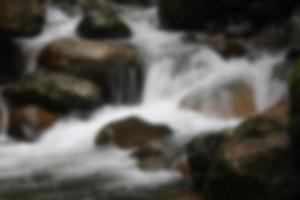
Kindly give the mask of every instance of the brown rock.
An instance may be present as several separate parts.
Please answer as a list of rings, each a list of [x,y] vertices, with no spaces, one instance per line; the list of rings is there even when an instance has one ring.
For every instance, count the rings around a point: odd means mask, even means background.
[[[171,130],[167,127],[163,125],[155,125],[145,122],[140,119],[135,117],[127,118],[126,119],[111,123],[106,126],[100,130],[96,138],[96,145],[103,145],[111,143],[115,144],[119,147],[125,149],[141,147],[149,143],[154,141],[161,140],[167,137],[171,134]]]
[[[0,13],[0,36],[6,36],[10,37],[15,36],[30,36],[38,34],[42,29],[43,24],[44,20],[45,8],[44,1],[36,0],[1,0]]]
[[[199,92],[202,94],[193,94],[185,98],[182,102],[182,106],[186,108],[202,112],[213,115],[225,117],[245,117],[253,115],[256,111],[255,95],[251,87],[250,87],[245,83],[241,81],[235,81],[237,82],[226,83],[228,84],[219,85],[210,91],[204,91],[208,93]]]
[[[289,119],[289,98],[286,96],[282,98],[272,106],[270,107],[266,110],[261,113],[262,116],[265,116],[277,119],[278,120],[282,123],[286,125],[288,125]]]
[[[79,39],[61,39],[49,44],[42,52],[39,60],[42,66],[52,70],[63,72],[89,79],[100,84],[105,96],[110,100],[117,96],[122,96],[124,101],[129,100],[134,97],[138,98],[141,92],[143,79],[143,72],[141,67],[137,50],[133,47],[128,45],[122,45]],[[132,88],[133,84],[137,88]],[[115,95],[119,92],[121,94]]]
[[[10,122],[8,130],[10,136],[11,136],[17,139],[26,140],[33,140],[39,137],[43,131],[50,127],[57,121],[59,117],[58,114],[49,111],[41,107],[33,105],[27,105],[29,106],[20,107],[15,109],[12,113],[10,117]]]

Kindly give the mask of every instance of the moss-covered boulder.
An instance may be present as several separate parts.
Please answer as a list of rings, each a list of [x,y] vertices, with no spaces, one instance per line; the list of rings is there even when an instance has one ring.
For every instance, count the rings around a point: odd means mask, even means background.
[[[21,140],[31,141],[36,139],[40,136],[43,131],[50,127],[58,120],[59,116],[58,114],[50,111],[42,107],[33,105],[29,105],[25,106],[14,108],[10,115],[8,130],[8,134],[12,137],[16,139]]]
[[[53,42],[46,47],[41,53],[39,61],[42,68],[46,68],[52,71],[57,71],[62,72],[91,80],[101,86],[104,99],[109,102],[133,102],[139,100],[143,86],[143,69],[137,49],[130,45],[124,45],[79,39],[62,39]]]
[[[117,14],[109,4],[94,2],[96,1],[87,1],[85,8],[85,15],[80,23],[78,27],[78,32],[82,37],[95,39],[118,38],[128,38],[131,34],[131,30],[126,24]]]
[[[157,125],[148,123],[138,118],[134,117],[130,117],[119,121],[113,122],[102,128],[97,135],[96,140],[96,144],[99,146],[109,144],[114,144],[121,148],[125,149],[136,148],[141,147],[149,143],[154,141],[161,140],[169,136],[173,132],[167,126],[159,124]]]
[[[210,200],[238,200],[242,199],[249,200],[279,200],[292,199],[297,196],[297,176],[292,164],[291,148],[288,133],[282,124],[272,119],[260,117],[256,117],[247,120],[234,130],[233,134],[222,143],[218,152],[208,172],[206,180],[203,186],[202,191],[205,199]]]
[[[203,185],[203,184],[206,180],[208,171],[222,143],[225,139],[228,134],[225,130],[224,132],[215,132],[198,136],[195,138],[191,140],[187,146],[188,158],[190,169],[190,173],[196,190],[200,191]]]
[[[15,36],[32,36],[38,34],[42,29],[43,24],[44,20],[45,9],[44,0],[0,0],[0,36],[10,37]]]
[[[16,105],[21,105],[28,104],[32,103],[41,105],[53,110],[62,111],[62,112],[76,110],[84,110],[92,108],[99,104],[101,101],[101,90],[90,81],[78,78],[69,75],[61,74],[56,72],[38,71],[33,74],[29,75],[19,82],[15,88],[5,91],[5,94],[9,101]]]

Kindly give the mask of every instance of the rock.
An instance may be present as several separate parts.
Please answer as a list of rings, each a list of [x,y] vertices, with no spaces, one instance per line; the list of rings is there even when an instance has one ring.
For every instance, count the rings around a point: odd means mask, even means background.
[[[78,39],[61,39],[50,44],[43,50],[39,59],[41,66],[50,70],[58,71],[89,79],[101,86],[103,90],[103,96],[105,101],[126,102],[133,102],[138,100],[141,95],[141,91],[143,87],[143,71],[137,50],[133,47],[128,45],[119,45],[111,43],[107,43]]]
[[[113,143],[119,147],[125,149],[136,148],[141,147],[151,142],[164,139],[170,135],[172,131],[166,126],[160,124],[156,125],[145,122],[138,118],[134,117],[130,117],[119,121],[113,122],[101,129],[97,135],[96,140],[96,145],[100,146]]]
[[[203,198],[209,200],[223,200],[225,196],[227,200],[238,200],[242,199],[251,200],[255,199],[276,200],[294,199],[296,191],[292,190],[297,188],[296,174],[292,164],[290,143],[288,134],[284,126],[276,121],[268,118],[256,117],[247,120],[234,130],[233,134],[223,142],[208,172],[206,180],[202,190]]]
[[[213,115],[225,117],[245,117],[253,115],[256,111],[255,95],[250,87],[246,83],[239,81],[231,82],[225,84],[218,85],[208,90],[198,92],[200,93],[191,94],[183,99],[182,104],[183,107],[189,109]]]
[[[118,38],[127,38],[131,36],[131,31],[127,25],[120,19],[115,11],[107,4],[101,3],[93,3],[94,5],[85,6],[87,7],[84,18],[83,18],[78,27],[78,32],[82,37],[95,39]]]
[[[26,140],[31,141],[36,139],[41,135],[43,131],[50,127],[58,120],[59,116],[57,113],[55,113],[51,112],[44,108],[37,106],[33,105],[29,105],[27,106],[19,107],[13,110],[10,116],[8,131],[9,135],[19,140]]]
[[[205,0],[201,1],[189,0],[161,0],[159,3],[159,14],[163,26],[168,28],[189,30],[192,29],[205,29],[224,30],[229,25],[234,24],[238,24],[245,21],[252,26],[259,28],[267,24],[274,23],[287,19],[291,14],[293,10],[299,3],[295,0],[288,1],[282,0],[275,1],[265,0],[242,1],[238,0]]]
[[[38,0],[1,0],[0,5],[0,37],[4,37],[27,36],[33,36],[38,34],[42,29],[44,21],[45,8],[44,1]]]
[[[6,83],[14,81],[20,78],[25,68],[25,65],[21,50],[19,46],[13,43],[13,41],[9,39],[6,39],[0,38],[0,66],[1,64],[0,73],[0,84],[6,84]]]
[[[225,139],[227,134],[225,130],[224,132],[221,132],[211,133],[199,136],[191,140],[191,141],[187,146],[188,160],[190,168],[190,173],[193,183],[193,184],[198,191],[200,191],[203,186],[203,185],[206,180],[208,171],[211,165],[211,164],[215,157],[220,147],[220,146]]]
[[[86,110],[94,107],[100,103],[101,97],[100,89],[90,82],[90,81],[55,72],[37,71],[36,73],[29,75],[22,80],[15,88],[5,91],[5,96],[12,102],[16,105],[21,105],[34,103],[40,105],[44,106],[52,110],[56,110],[60,112],[66,112],[74,110]]]
[[[259,115],[264,116],[271,118],[273,118],[279,121],[283,124],[287,126],[289,121],[289,98],[286,96],[284,96],[284,97],[280,99],[273,105],[264,111]]]
[[[298,143],[299,145],[300,139],[300,103],[299,105],[300,99],[300,63],[298,60],[298,63],[294,65],[292,72],[290,74],[289,85],[289,89],[290,109],[290,113],[289,111],[290,116],[289,131],[291,135],[291,139],[296,163],[299,171],[300,171],[300,149]]]
[[[233,40],[228,39],[230,38],[221,37],[223,36],[218,36],[216,37],[212,37],[208,38],[207,43],[207,45],[216,51],[225,58],[239,57],[244,56],[247,54],[247,50],[239,43]]]

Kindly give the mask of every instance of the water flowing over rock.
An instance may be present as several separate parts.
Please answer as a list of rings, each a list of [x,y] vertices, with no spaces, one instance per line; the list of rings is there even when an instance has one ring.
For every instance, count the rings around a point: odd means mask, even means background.
[[[236,117],[246,117],[251,115],[256,112],[256,107],[255,98],[252,88],[242,81],[237,81],[215,86],[217,87],[210,88],[210,91],[202,90],[188,96],[182,101],[182,106],[186,108],[205,113],[212,115],[229,117],[227,116]]]
[[[27,140],[31,141],[37,139],[43,131],[50,127],[58,120],[59,116],[57,113],[54,113],[44,108],[37,106],[32,105],[28,105],[28,106],[19,107],[14,109],[10,116],[10,123],[8,129],[8,133],[14,138],[21,140]]]
[[[44,20],[45,8],[44,1],[38,0],[1,0],[0,13],[1,13],[0,18],[0,36],[10,37],[15,36],[30,36],[37,35],[42,29],[43,24]]]
[[[107,126],[100,130],[96,139],[96,145],[103,145],[113,143],[122,148],[128,149],[129,148],[135,148],[143,146],[151,142],[156,140],[160,140],[166,137],[170,136],[172,131],[167,127],[163,125],[153,125],[143,121],[138,118],[133,117],[129,118],[109,124]]]
[[[293,199],[298,192],[295,188],[297,184],[297,176],[292,164],[292,157],[289,139],[289,135],[283,125],[271,119],[267,118],[258,117],[247,120],[234,130],[233,134],[227,138],[221,146],[208,172],[206,180],[203,186],[202,191],[205,199],[214,200],[220,200],[225,198],[229,200],[247,199],[268,199],[272,200],[279,199]]]
[[[47,46],[42,52],[39,61],[40,59],[41,66],[50,70],[58,71],[89,79],[99,84],[102,89],[103,95],[106,101],[121,102],[134,102],[138,100],[141,94],[141,91],[143,87],[143,71],[137,49],[129,45],[122,45],[78,39],[63,39],[61,40],[55,41]]]
[[[81,79],[77,78],[67,75],[54,72],[39,71],[28,76],[23,80],[14,88],[6,91],[6,97],[12,102],[17,105],[36,103],[46,107],[50,109],[61,111],[83,110],[89,109],[93,108],[101,102],[101,96],[100,89],[88,80]]]
[[[128,38],[131,34],[129,27],[119,18],[116,12],[112,8],[109,4],[101,3],[93,3],[96,5],[87,5],[84,18],[83,18],[78,27],[78,31],[81,36],[87,38],[99,39],[114,38]]]

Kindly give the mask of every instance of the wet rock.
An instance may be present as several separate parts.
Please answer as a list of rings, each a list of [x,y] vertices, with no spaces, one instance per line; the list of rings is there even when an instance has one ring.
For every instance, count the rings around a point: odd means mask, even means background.
[[[254,94],[252,89],[247,84],[242,81],[236,81],[234,82],[230,82],[226,84],[217,85],[207,91],[196,92],[190,95],[183,99],[182,104],[183,107],[189,109],[201,112],[212,115],[220,116],[225,117],[245,117],[250,116],[256,112],[255,94]]]
[[[113,122],[101,129],[97,135],[96,140],[96,145],[100,146],[108,144],[114,144],[121,148],[125,149],[136,148],[141,147],[147,144],[158,140],[162,140],[170,135],[172,132],[168,127],[160,124],[156,125],[148,123],[138,118],[134,117],[130,117],[119,121]]]
[[[213,200],[223,200],[225,196],[229,200],[237,200],[244,199],[248,200],[259,199],[281,200],[286,199],[293,199],[297,190],[294,191],[297,177],[292,164],[290,143],[287,131],[282,124],[272,119],[260,117],[256,117],[247,120],[234,130],[233,134],[222,143],[219,151],[208,172],[205,184],[203,186],[202,192],[204,199]]]
[[[252,26],[259,28],[267,24],[281,21],[288,18],[295,7],[299,3],[295,0],[288,1],[282,0],[275,1],[265,0],[244,1],[236,0],[206,0],[202,1],[188,0],[161,0],[159,4],[159,11],[162,24],[166,27],[174,29],[182,29],[186,30],[193,29],[205,29],[224,30],[228,24],[238,24],[245,21]]]
[[[199,136],[191,140],[191,142],[187,145],[188,159],[189,164],[190,168],[190,173],[194,185],[196,190],[200,191],[203,186],[203,185],[206,180],[208,171],[220,147],[222,143],[225,139],[227,134],[225,130],[224,132],[221,132],[211,133]]]
[[[39,61],[40,59],[41,66],[50,70],[58,71],[89,79],[101,86],[103,90],[103,96],[107,101],[128,102],[133,102],[139,99],[143,85],[143,72],[138,53],[136,48],[128,45],[119,45],[111,43],[107,43],[78,39],[61,39],[50,44],[42,51]]]
[[[0,3],[0,37],[26,36],[30,36],[37,35],[42,29],[43,24],[44,20],[45,8],[44,1],[38,0],[2,0]]]
[[[58,114],[50,111],[42,107],[33,105],[29,105],[27,106],[19,107],[14,109],[11,114],[9,122],[10,122],[8,129],[8,132],[10,136],[19,140],[26,140],[31,141],[36,139],[41,135],[43,131],[50,127],[58,120],[59,116]]]
[[[22,80],[15,88],[5,91],[5,95],[9,100],[11,102],[16,105],[22,105],[26,104],[35,103],[46,107],[52,110],[56,110],[62,112],[70,111],[75,110],[87,110],[93,108],[100,103],[101,97],[100,89],[93,84],[89,81],[71,76],[54,72],[41,71],[37,71],[36,73],[29,75]]]
[[[239,57],[244,56],[248,53],[247,52],[246,48],[242,46],[243,45],[238,42],[221,36],[215,36],[217,37],[212,37],[208,38],[207,43],[208,46],[216,51],[225,58]]]
[[[270,117],[268,118],[273,118],[279,121],[283,124],[287,126],[289,121],[289,102],[289,98],[286,96],[285,96],[280,99],[273,105],[261,113],[260,115]]]
[[[25,68],[25,65],[21,50],[19,46],[13,43],[13,41],[9,39],[2,39],[4,38],[0,39],[0,66],[1,64],[0,73],[0,84],[11,82],[16,80],[19,79]]]
[[[131,31],[125,23],[117,14],[112,8],[109,4],[90,2],[86,7],[85,15],[78,27],[78,32],[82,37],[96,39],[119,38],[127,38],[131,36]],[[94,5],[88,5],[92,3]]]

